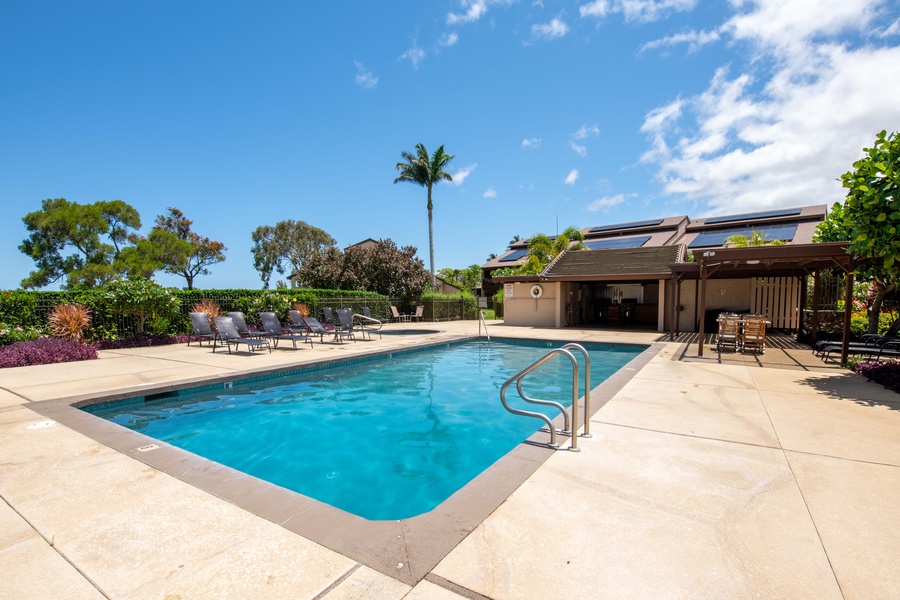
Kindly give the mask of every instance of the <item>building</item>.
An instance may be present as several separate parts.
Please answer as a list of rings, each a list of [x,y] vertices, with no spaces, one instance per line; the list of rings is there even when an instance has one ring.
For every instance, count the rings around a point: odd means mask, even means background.
[[[778,327],[795,328],[799,314],[801,277],[769,277],[744,275],[720,280],[714,292],[707,296],[702,316],[700,309],[698,279],[677,279],[673,265],[695,262],[697,258],[734,245],[734,237],[759,238],[788,246],[810,244],[817,225],[827,216],[825,204],[797,208],[692,219],[685,215],[590,227],[583,230],[587,250],[562,252],[540,275],[487,277],[485,287],[502,285],[504,292],[504,321],[510,324],[549,327],[581,326],[635,326],[665,331],[676,312],[681,331],[700,331],[700,320],[722,311],[759,312],[771,316]],[[510,245],[506,252],[481,267],[487,275],[496,269],[521,264],[527,253],[527,239]]]

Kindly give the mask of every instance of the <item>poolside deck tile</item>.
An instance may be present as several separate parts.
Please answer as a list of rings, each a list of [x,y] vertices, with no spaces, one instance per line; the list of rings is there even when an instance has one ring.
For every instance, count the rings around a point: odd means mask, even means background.
[[[764,392],[763,400],[783,447],[787,450],[900,466],[900,403],[867,403],[848,398],[835,398],[786,392]]]
[[[427,580],[423,580],[416,585],[414,589],[402,600],[462,600],[466,597],[457,594],[443,587],[434,584]]]
[[[410,586],[369,568],[362,566],[354,572],[333,589],[323,596],[323,600],[397,600],[409,598]]]
[[[558,598],[613,596],[635,598],[686,597],[745,598],[750,597],[841,598],[840,593],[809,515],[780,450],[605,425],[597,427],[580,454],[558,453],[436,567],[435,574],[493,599],[533,597]]]
[[[759,369],[753,369],[750,374],[760,392],[769,391],[779,392],[789,388],[791,392],[815,397],[822,396],[833,398],[850,398],[867,401],[900,404],[900,395],[857,374],[844,369],[827,373],[817,372]]]
[[[3,389],[0,389],[0,411],[3,411],[17,408],[23,404],[27,403],[27,400],[18,395]]]
[[[895,500],[900,497],[900,469],[888,466],[791,452],[787,455],[845,597],[850,598],[895,598],[900,585],[900,545],[896,535],[900,528],[900,513]]]
[[[689,383],[633,379],[615,397],[615,402],[608,403],[594,417],[593,421],[627,426],[772,447],[779,447],[777,437],[757,391],[734,387],[724,387]]]
[[[722,365],[706,363],[684,363],[671,360],[654,360],[640,371],[634,378],[643,380],[647,379],[665,382],[689,382],[695,384],[746,389],[753,389],[753,382],[748,367],[737,365]]]

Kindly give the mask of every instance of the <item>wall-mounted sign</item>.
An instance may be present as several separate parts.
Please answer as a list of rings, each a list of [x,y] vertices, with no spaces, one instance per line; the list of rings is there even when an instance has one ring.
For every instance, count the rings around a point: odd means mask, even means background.
[[[514,284],[510,283],[505,283],[504,286],[504,296],[508,298],[512,298],[513,294]]]

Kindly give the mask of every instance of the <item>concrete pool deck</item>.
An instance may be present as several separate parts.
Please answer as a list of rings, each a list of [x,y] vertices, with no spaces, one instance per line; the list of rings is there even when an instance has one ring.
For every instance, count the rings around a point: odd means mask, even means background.
[[[101,353],[99,361],[0,370],[0,552],[0,598],[498,598],[889,598],[900,588],[900,510],[900,396],[832,364],[825,365],[808,350],[770,349],[763,358],[707,352],[698,358],[695,345],[662,342],[661,348],[591,419],[592,438],[579,440],[580,453],[556,452],[422,578],[411,584],[376,570],[44,417],[37,402],[96,395],[335,358],[478,333],[475,322],[391,326],[442,330],[430,336],[386,336],[381,340],[246,355],[182,345]],[[613,342],[658,343],[657,332],[522,328],[493,325],[492,336]]]

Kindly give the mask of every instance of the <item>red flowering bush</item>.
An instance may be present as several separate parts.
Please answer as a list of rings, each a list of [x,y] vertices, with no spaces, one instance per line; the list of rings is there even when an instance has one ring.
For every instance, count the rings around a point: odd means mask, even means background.
[[[38,338],[38,339],[14,343],[0,348],[0,368],[48,364],[97,359],[97,349],[92,346],[73,341],[69,341],[58,338]]]
[[[854,370],[865,377],[894,391],[900,393],[900,362],[893,360],[882,362],[872,360],[870,361],[861,361],[855,365]]]

